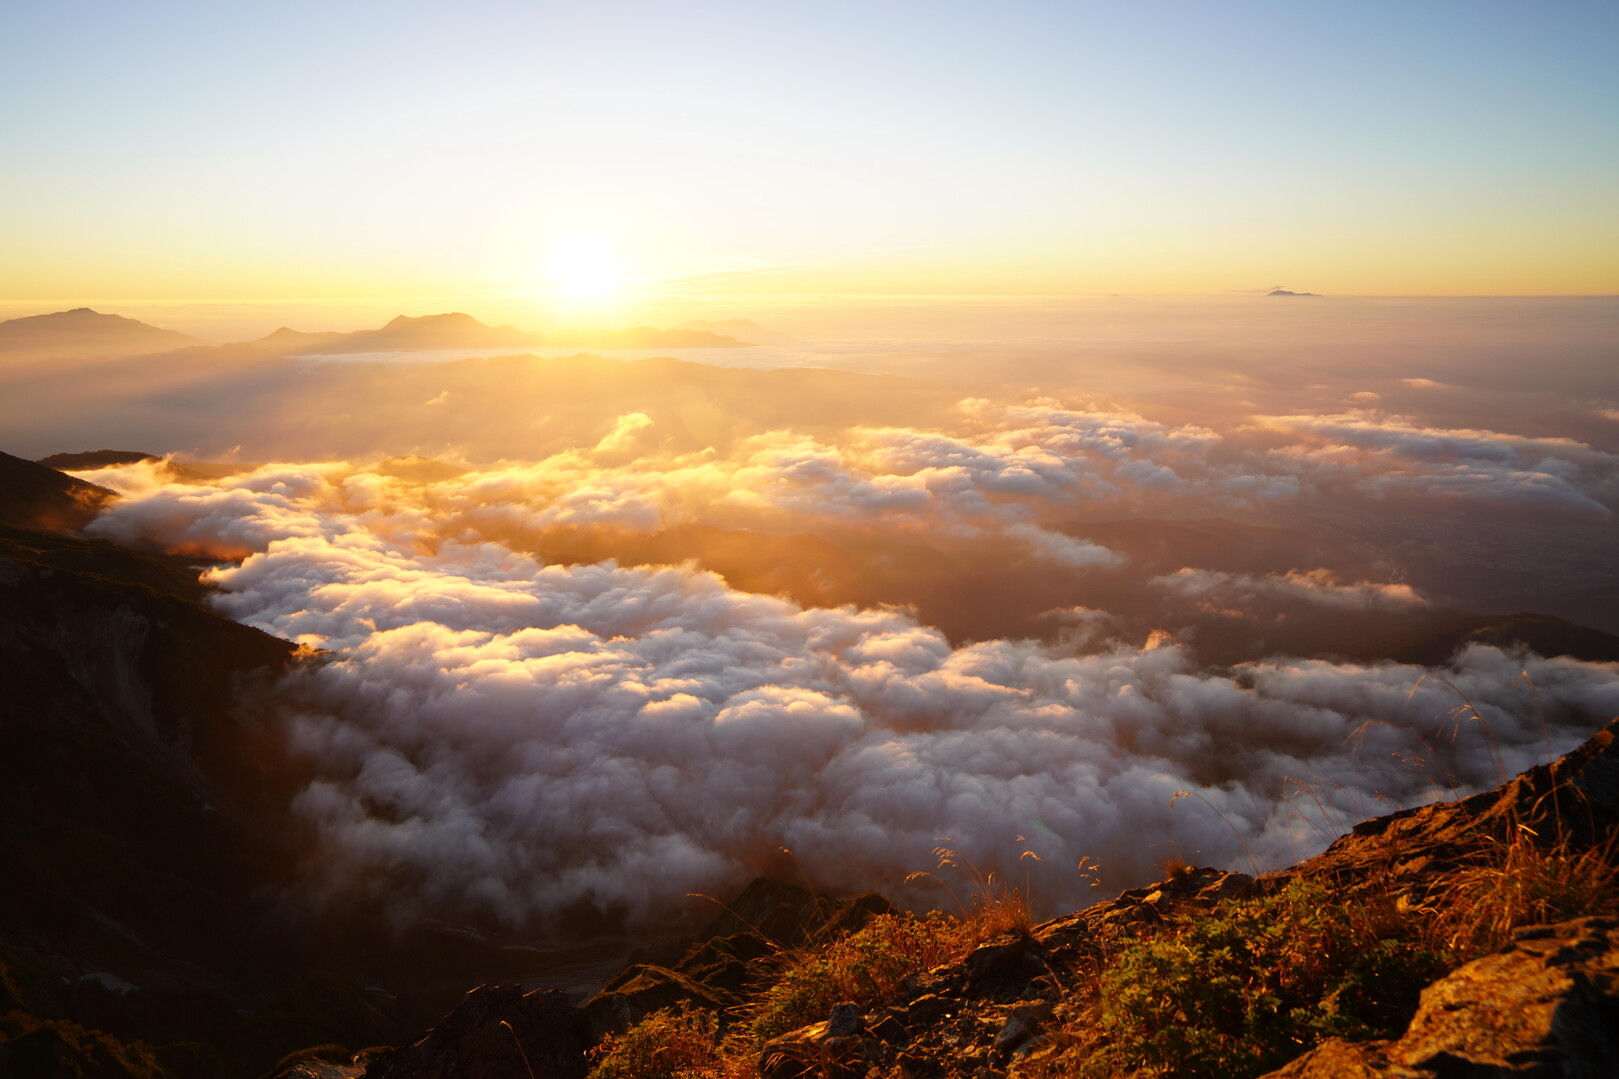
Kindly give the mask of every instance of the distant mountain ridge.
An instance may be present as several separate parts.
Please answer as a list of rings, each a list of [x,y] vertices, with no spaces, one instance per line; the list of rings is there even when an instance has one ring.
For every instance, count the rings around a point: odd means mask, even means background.
[[[735,348],[749,344],[732,336],[690,326],[664,330],[643,326],[614,330],[561,330],[548,333],[485,324],[467,313],[453,312],[415,317],[402,315],[374,330],[305,332],[283,326],[258,340],[212,345],[193,337],[121,316],[81,309],[0,321],[0,357],[15,359],[112,359],[139,356],[167,356],[188,360],[247,362],[297,355],[334,355],[467,349],[550,347],[597,349]]]
[[[745,343],[732,337],[701,330],[689,329],[661,330],[643,326],[619,330],[567,330],[544,333],[507,326],[488,326],[466,313],[452,312],[418,317],[398,316],[377,330],[328,335],[313,348],[302,347],[303,354],[355,354],[377,352],[418,351],[464,348],[544,347],[615,348],[693,348],[738,347]]]
[[[42,359],[59,357],[104,358],[155,354],[202,344],[198,338],[117,315],[100,313],[88,308],[77,309],[0,321],[0,355],[9,358]]]

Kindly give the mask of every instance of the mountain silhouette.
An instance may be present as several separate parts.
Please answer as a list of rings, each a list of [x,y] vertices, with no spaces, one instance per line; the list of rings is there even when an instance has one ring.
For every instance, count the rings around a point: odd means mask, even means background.
[[[378,329],[349,332],[302,332],[284,327],[254,341],[178,349],[165,356],[176,360],[225,363],[252,362],[291,356],[344,355],[468,349],[562,347],[585,349],[735,348],[745,343],[721,334],[692,329],[667,330],[642,327],[618,330],[575,330],[544,333],[507,326],[490,326],[465,313],[452,312],[425,316],[398,316]]]
[[[303,332],[284,326],[257,340],[216,345],[124,317],[82,308],[0,322],[0,359],[28,361],[46,359],[102,360],[154,356],[187,363],[251,363],[288,356],[361,354],[466,349],[557,347],[600,349],[728,348],[746,344],[736,338],[695,328],[659,329],[643,326],[613,330],[564,330],[544,333],[507,326],[488,326],[467,313],[453,312],[422,316],[398,316],[378,329],[349,332]]]
[[[118,315],[99,313],[89,308],[77,308],[72,310],[0,321],[0,357],[10,359],[79,358],[90,359],[155,354],[202,343],[196,338]]]
[[[316,354],[412,351],[454,348],[517,347],[545,344],[545,335],[517,329],[509,326],[491,327],[464,313],[453,312],[419,317],[398,316],[379,329],[341,335],[309,351]]]
[[[643,326],[619,330],[568,330],[543,333],[506,326],[489,326],[464,313],[453,312],[419,317],[398,316],[379,329],[334,336],[314,348],[305,350],[307,354],[341,354],[436,350],[462,348],[512,348],[552,346],[587,348],[677,348],[736,347],[742,343],[731,337],[694,329],[661,330]]]

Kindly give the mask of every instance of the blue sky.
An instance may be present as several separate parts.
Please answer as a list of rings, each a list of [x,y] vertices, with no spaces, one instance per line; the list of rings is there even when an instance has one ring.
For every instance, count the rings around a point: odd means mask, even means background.
[[[69,2],[18,9],[0,46],[0,118],[10,161],[0,180],[11,250],[0,273],[4,293],[296,295],[541,288],[546,253],[569,234],[596,236],[619,252],[627,274],[669,289],[719,277],[738,289],[882,291],[1216,291],[1278,279],[1358,292],[1613,291],[1619,236],[1619,4],[1456,3],[548,4],[123,5]]]

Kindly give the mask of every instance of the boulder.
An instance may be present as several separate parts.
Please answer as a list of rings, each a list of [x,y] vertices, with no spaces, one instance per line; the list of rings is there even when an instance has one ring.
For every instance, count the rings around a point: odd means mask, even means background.
[[[992,1046],[993,1051],[998,1054],[1008,1053],[1020,1046],[1053,1017],[1054,1007],[1050,1001],[1038,1000],[1016,1005],[1008,1012],[1006,1022],[996,1037]]]

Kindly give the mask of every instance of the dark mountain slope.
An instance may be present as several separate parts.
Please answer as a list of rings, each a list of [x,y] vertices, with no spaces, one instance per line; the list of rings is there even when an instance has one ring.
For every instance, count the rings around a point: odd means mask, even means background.
[[[409,948],[428,985],[380,990],[370,963],[399,942],[321,923],[282,905],[305,841],[288,802],[309,780],[274,712],[273,682],[301,659],[294,645],[214,614],[194,563],[70,534],[0,525],[0,882],[0,1077],[46,1075],[173,1076],[182,1079],[259,1075],[292,1048],[337,1039],[395,1041],[444,1006],[438,971],[421,948]],[[38,501],[101,491],[37,464],[3,456],[0,516],[36,521]],[[440,947],[450,961],[466,963],[468,948]]]
[[[68,476],[51,468],[0,452],[0,523],[22,527],[50,530],[68,530],[80,528],[94,517],[100,506],[114,496],[110,490]]]
[[[5,530],[0,535],[0,697],[0,857],[10,878],[28,886],[0,891],[0,936],[46,987],[65,986],[65,1011],[112,1031],[152,1038],[191,1038],[218,1034],[218,1025],[246,1003],[240,980],[265,962],[254,939],[254,895],[284,872],[290,856],[281,812],[292,780],[277,733],[242,709],[242,696],[288,666],[293,646],[213,614],[194,602],[202,588],[170,562],[85,541]],[[147,993],[143,1006],[170,997],[156,1027],[119,1020],[120,996],[85,976],[106,973]]]
[[[293,645],[213,614],[194,565],[79,537],[0,524],[0,863],[7,886],[0,889],[0,1074],[58,1074],[104,1074],[228,1075],[260,1072],[290,1047],[343,1030],[375,1029],[380,1016],[352,982],[320,973],[315,948],[302,946],[271,908],[278,888],[292,872],[298,837],[285,806],[303,780],[289,755],[282,728],[254,708],[273,679],[295,661]],[[0,457],[0,519],[87,521],[89,499],[113,495],[17,457]],[[199,1044],[144,1051],[124,1041]]]

